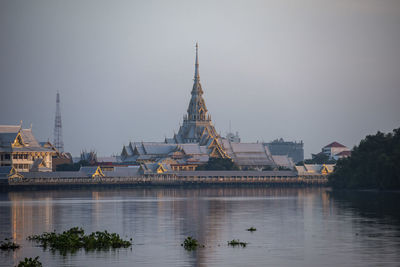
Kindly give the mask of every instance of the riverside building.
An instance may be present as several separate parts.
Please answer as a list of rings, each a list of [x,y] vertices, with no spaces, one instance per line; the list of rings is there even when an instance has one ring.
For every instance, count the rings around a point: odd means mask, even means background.
[[[56,154],[55,150],[41,146],[37,141],[32,132],[32,128],[26,129],[22,129],[22,122],[21,125],[0,125],[0,166],[9,166],[20,172],[39,171],[43,171],[47,172],[52,170],[52,156]]]
[[[304,160],[304,151],[303,147],[304,145],[303,141],[298,142],[286,141],[282,139],[284,138],[280,138],[266,144],[271,152],[274,156],[282,155],[286,155],[292,159],[294,163],[300,162]]]

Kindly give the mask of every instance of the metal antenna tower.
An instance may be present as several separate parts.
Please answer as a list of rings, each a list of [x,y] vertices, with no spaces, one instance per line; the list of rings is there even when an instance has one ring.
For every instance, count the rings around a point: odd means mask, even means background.
[[[60,103],[60,99],[59,92],[57,92],[56,103],[56,113],[55,117],[54,136],[54,145],[56,149],[60,152],[62,152],[64,151],[64,147],[62,135],[62,125],[61,118]]]

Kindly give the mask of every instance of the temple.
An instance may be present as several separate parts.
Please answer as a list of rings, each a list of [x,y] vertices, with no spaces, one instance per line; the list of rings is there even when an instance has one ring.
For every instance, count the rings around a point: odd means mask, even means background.
[[[131,142],[127,145],[123,147],[120,159],[125,164],[130,164],[141,165],[141,169],[152,170],[157,173],[161,171],[187,171],[195,170],[197,166],[207,163],[210,157],[217,158],[231,158],[241,169],[248,170],[276,169],[280,165],[291,168],[294,164],[287,157],[275,158],[270,152],[267,145],[262,143],[241,143],[239,138],[233,139],[222,138],[218,133],[212,123],[211,117],[208,112],[203,95],[203,90],[200,82],[199,63],[199,48],[196,42],[196,48],[194,78],[190,101],[188,106],[187,113],[183,118],[183,122],[178,131],[172,138],[165,138],[164,142]],[[275,163],[278,159],[282,164]]]
[[[229,157],[226,153],[221,144],[221,138],[218,134],[213,125],[204,100],[202,87],[200,81],[198,47],[198,43],[196,43],[195,71],[194,74],[194,82],[191,93],[191,97],[187,111],[187,115],[184,116],[182,126],[180,126],[178,133],[174,134],[173,138],[166,138],[164,143],[173,144],[182,144],[193,143],[204,147],[203,150],[213,157],[220,157],[224,158]]]
[[[211,116],[206,112],[208,111],[205,102],[203,98],[203,92],[202,87],[200,82],[199,67],[198,49],[198,45],[196,42],[196,52],[195,67],[194,82],[193,87],[191,93],[191,97],[187,111],[187,115],[184,116],[183,120],[183,124],[180,128],[177,135],[176,133],[172,139],[167,140],[167,142],[182,143],[198,143],[201,145],[205,145],[213,139],[219,137],[211,121]]]

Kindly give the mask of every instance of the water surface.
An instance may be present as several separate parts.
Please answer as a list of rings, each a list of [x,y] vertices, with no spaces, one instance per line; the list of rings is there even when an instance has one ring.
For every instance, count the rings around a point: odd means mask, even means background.
[[[39,256],[44,266],[248,266],[400,266],[400,211],[398,206],[400,193],[355,192],[334,194],[321,188],[156,188],[32,191],[0,193],[0,240],[10,236],[23,247],[13,252],[0,252],[0,266],[14,266],[25,257]],[[87,252],[83,250],[65,256],[44,249],[27,240],[27,236],[55,230],[62,231],[75,226],[83,227],[86,232],[105,230],[118,233],[126,239],[133,237],[134,241],[132,248],[103,251]],[[180,245],[188,235],[198,239],[205,247],[193,252],[187,252]],[[227,240],[238,239],[249,243],[246,248],[227,247]],[[253,234],[245,230],[252,226],[258,229]]]

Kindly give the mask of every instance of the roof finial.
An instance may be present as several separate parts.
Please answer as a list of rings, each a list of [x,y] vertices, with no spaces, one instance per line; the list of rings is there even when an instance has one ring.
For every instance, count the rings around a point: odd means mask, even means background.
[[[199,69],[198,54],[198,42],[196,42],[196,52],[195,67],[195,75],[194,77],[195,81],[200,81],[199,73]]]

